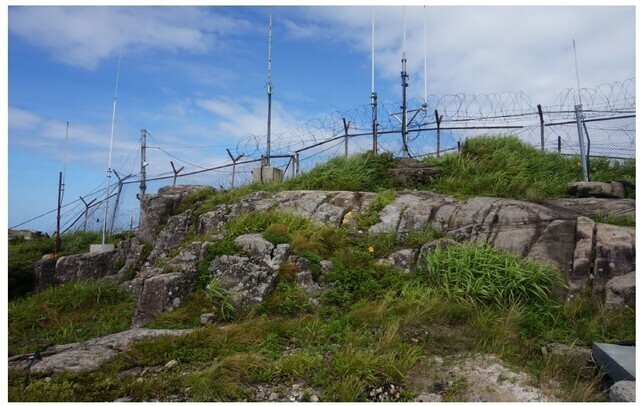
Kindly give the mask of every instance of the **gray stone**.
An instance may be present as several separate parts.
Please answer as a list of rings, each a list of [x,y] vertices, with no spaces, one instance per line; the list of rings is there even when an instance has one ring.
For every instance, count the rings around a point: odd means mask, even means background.
[[[200,323],[205,326],[210,325],[214,323],[216,319],[216,317],[215,313],[205,313],[200,315]]]
[[[616,181],[611,181],[610,184],[612,188],[612,194],[619,198],[624,198],[625,196],[625,187],[623,183]]]
[[[404,249],[395,252],[391,254],[388,258],[389,264],[404,270],[407,273],[412,271],[415,267],[417,258],[419,251],[418,249]]]
[[[273,289],[277,280],[277,271],[276,271],[265,265],[256,264],[246,257],[223,255],[216,258],[211,262],[210,269],[212,277],[218,281],[224,289],[228,290],[231,294],[231,299],[238,309],[246,308],[260,303]]]
[[[138,235],[142,243],[153,243],[156,237],[156,231],[158,227],[167,222],[182,200],[189,195],[195,192],[205,189],[215,190],[209,186],[197,185],[178,185],[163,187],[159,189],[157,194],[146,195],[141,198],[141,208],[140,223]]]
[[[154,248],[148,259],[151,263],[152,262],[170,252],[170,251],[180,247],[189,229],[190,223],[190,215],[193,210],[188,210],[184,213],[170,217],[166,225],[154,242]]]
[[[166,363],[164,367],[166,369],[171,369],[179,365],[179,361],[178,361],[174,359]]]
[[[225,223],[230,220],[230,215],[231,207],[225,204],[221,204],[211,211],[204,213],[198,217],[198,234],[206,234],[220,231]]]
[[[328,196],[327,192],[311,191],[283,191],[273,196],[273,199],[279,203],[278,209],[298,215],[306,217],[311,217],[318,207],[326,200]]]
[[[438,403],[443,402],[443,398],[441,395],[433,393],[422,393],[412,400],[414,401],[412,402],[436,402]]]
[[[316,221],[327,224],[337,227],[341,225],[344,217],[348,210],[347,208],[341,207],[336,206],[330,203],[325,202],[320,205],[314,213],[312,217]]]
[[[498,198],[477,197],[464,202],[459,203],[448,220],[448,227],[442,230],[450,237],[458,241],[476,241],[481,231],[486,241],[490,225],[497,220],[495,212],[496,208],[493,207],[494,203],[499,202]],[[436,214],[436,220],[443,209],[447,209],[448,205],[443,205]],[[484,226],[486,217],[491,218],[486,227]]]
[[[144,280],[141,292],[137,296],[133,324],[135,326],[140,326],[162,313],[173,310],[178,307],[181,303],[195,288],[195,275],[181,272],[173,272],[153,276]]]
[[[573,266],[567,277],[567,281],[571,290],[576,291],[582,291],[590,282],[593,258],[595,222],[587,217],[578,217],[576,227],[575,246],[573,262]]]
[[[576,228],[576,220],[553,220],[542,232],[527,254],[528,258],[548,263],[561,271],[566,275],[570,273],[574,256]]]
[[[570,194],[579,197],[595,197],[618,198],[624,198],[624,189],[623,187],[621,196],[619,189],[614,190],[614,188],[610,183],[600,182],[587,182],[581,181],[579,182],[572,182],[568,184],[568,190]]]
[[[56,265],[56,284],[66,283],[73,280],[91,280],[100,278],[114,273],[114,263],[113,258],[116,251],[112,251],[104,253],[92,253],[72,255],[58,258]]]
[[[597,223],[595,233],[595,248],[593,288],[595,292],[602,292],[607,281],[614,277],[635,271],[635,228],[617,226],[607,224]]]
[[[141,329],[135,329],[128,330],[89,340],[85,342],[51,346],[40,353],[41,359],[32,365],[31,371],[36,373],[49,374],[59,372],[88,372],[96,370],[103,364],[114,357],[121,351],[126,350],[131,344],[142,340],[169,335],[179,336],[188,333],[192,330],[163,330]],[[31,362],[29,356],[33,354],[26,354],[9,358],[9,369],[24,369]]]
[[[53,257],[46,256],[36,262],[34,266],[34,270],[35,288],[36,292],[40,292],[50,286],[55,286],[56,282],[56,259]]]
[[[627,307],[635,309],[636,281],[635,277],[636,273],[634,271],[621,276],[614,277],[606,283],[605,296],[605,304],[609,307]]]
[[[563,209],[574,213],[578,215],[587,217],[601,213],[635,217],[636,207],[635,199],[612,199],[591,197],[589,198],[581,198],[559,199],[549,201],[545,206],[558,210]]]
[[[449,196],[445,196],[430,192],[413,192],[411,195],[416,197],[417,199],[409,201],[403,209],[397,231],[400,234],[405,234],[414,231],[422,231],[428,227],[438,209],[445,204],[453,203],[453,198]]]
[[[635,402],[636,398],[635,393],[636,389],[635,381],[617,381],[610,389],[609,396],[610,402]]]
[[[369,228],[369,232],[374,234],[379,233],[395,233],[398,229],[402,213],[406,207],[410,205],[417,206],[422,202],[423,202],[421,198],[412,194],[400,194],[397,198],[382,209],[379,214],[380,220],[378,223]]]

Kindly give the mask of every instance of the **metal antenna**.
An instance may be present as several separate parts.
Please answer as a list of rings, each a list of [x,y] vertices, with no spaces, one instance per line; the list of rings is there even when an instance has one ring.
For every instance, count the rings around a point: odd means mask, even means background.
[[[372,127],[373,143],[372,150],[374,155],[377,155],[377,94],[375,91],[375,9],[376,8],[372,7],[371,34],[371,89],[372,111]]]
[[[424,28],[424,99],[425,105],[427,102],[427,25],[426,6],[423,6]]]
[[[576,75],[578,90],[578,96],[579,104],[582,105],[581,96],[581,88],[579,79],[578,68],[578,63],[576,50],[576,46],[575,39],[573,39],[573,43],[574,59]]]
[[[64,189],[66,173],[67,157],[68,134],[69,132],[69,121],[67,121],[66,124],[65,144],[64,149],[64,156],[63,171],[62,186],[63,196],[64,194]]]
[[[106,239],[107,224],[108,208],[111,175],[112,171],[111,167],[112,161],[112,152],[114,133],[114,129],[116,108],[117,96],[119,77],[120,66],[121,60],[121,51],[120,53],[118,63],[117,72],[114,95],[112,112],[111,133],[110,139],[109,158],[107,176],[104,220],[103,224],[102,245],[105,245]]]
[[[401,78],[402,82],[402,138],[402,154],[405,159],[408,155],[407,138],[407,109],[406,96],[407,80],[408,76],[406,70],[406,9],[407,8],[403,7],[403,37],[402,66]]]
[[[375,91],[375,80],[374,82],[375,74],[375,8],[372,7],[371,34],[371,90],[373,94]]]
[[[267,134],[267,139],[266,162],[267,166],[270,166],[271,135],[271,120],[272,98],[271,68],[271,61],[272,39],[272,17],[270,13],[269,18],[269,34],[268,57],[268,81],[267,85],[268,103],[268,111]]]

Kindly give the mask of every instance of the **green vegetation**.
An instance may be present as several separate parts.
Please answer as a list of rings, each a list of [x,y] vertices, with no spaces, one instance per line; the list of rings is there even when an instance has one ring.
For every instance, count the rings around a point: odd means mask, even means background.
[[[24,353],[51,345],[82,341],[91,338],[125,330],[130,326],[133,315],[133,300],[131,296],[122,292],[115,286],[98,282],[77,282],[49,288],[37,294],[9,302],[9,355]]]
[[[630,215],[620,215],[612,213],[605,214],[601,212],[597,212],[589,217],[596,222],[609,224],[628,227],[635,227],[635,217]]]
[[[35,263],[47,254],[53,254],[55,246],[55,238],[41,237],[29,240],[21,238],[13,238],[8,245],[8,275],[9,301],[23,296],[34,291],[34,275],[33,271]],[[77,231],[73,233],[61,234],[61,249],[59,256],[71,255],[89,252],[90,244],[96,244],[102,241],[101,233],[89,231]],[[127,234],[115,234],[110,236],[107,242],[114,244],[127,237]]]
[[[393,159],[391,153],[386,153],[375,156],[368,152],[363,154],[356,154],[348,158],[342,157],[336,157],[324,163],[318,165],[308,172],[300,175],[285,182],[284,187],[290,190],[327,190],[364,191],[377,192],[393,187],[393,181],[387,172],[393,165]]]
[[[439,158],[431,158],[427,161],[437,164],[442,170],[430,188],[439,193],[450,194],[460,197],[481,196],[492,196],[539,202],[551,198],[568,196],[566,186],[569,182],[581,180],[582,175],[579,157],[566,157],[553,153],[540,151],[514,137],[497,137],[485,136],[468,139],[462,146],[460,153],[446,155]],[[590,160],[591,169],[590,178],[594,181],[624,180],[635,183],[635,161],[621,162],[595,158]]]
[[[550,342],[578,345],[635,339],[635,310],[606,309],[601,298],[588,292],[564,299],[565,287],[558,273],[545,265],[474,244],[439,247],[426,256],[415,272],[407,273],[378,261],[400,248],[417,248],[442,235],[431,228],[405,235],[375,235],[354,232],[350,225],[334,228],[275,210],[243,214],[224,224],[221,235],[190,236],[211,241],[203,260],[197,264],[197,290],[175,310],[161,315],[144,327],[158,328],[195,328],[185,336],[170,336],[138,342],[93,373],[57,373],[48,378],[20,371],[9,370],[9,401],[108,401],[127,396],[135,401],[168,400],[211,401],[251,401],[254,386],[301,383],[306,387],[321,388],[320,401],[366,401],[369,389],[391,384],[402,387],[401,400],[412,400],[415,396],[408,384],[409,374],[423,358],[479,352],[493,353],[512,366],[526,370],[539,382],[557,381],[564,401],[603,401],[597,386],[600,376],[591,369],[551,355],[543,355],[543,347]],[[566,182],[581,178],[576,159],[541,153],[513,138],[482,137],[465,142],[461,153],[435,159],[442,171],[431,188],[437,192],[467,196],[479,195],[541,200],[565,195]],[[80,341],[128,328],[133,314],[132,298],[107,284],[72,283],[9,302],[9,354],[25,353],[53,344]],[[397,197],[386,172],[392,164],[391,155],[360,154],[348,159],[336,158],[303,175],[279,185],[250,185],[230,191],[200,191],[186,200],[175,213],[191,210],[194,217],[219,205],[232,203],[251,192],[296,189],[354,190],[378,192],[368,210],[351,218],[363,230],[378,222],[380,211]],[[312,300],[297,282],[298,265],[286,263],[279,268],[276,288],[256,308],[240,312],[233,304],[230,293],[210,277],[209,266],[216,256],[237,254],[242,250],[233,239],[246,233],[258,233],[274,244],[288,243],[293,253],[309,261],[314,282],[321,282],[327,289]],[[592,160],[593,180],[624,179],[635,183],[635,164]],[[10,244],[10,263],[37,259],[52,248],[51,239]],[[455,379],[445,395],[445,400],[464,400],[470,384],[464,379]],[[215,313],[214,325],[199,326],[201,313]],[[631,224],[629,220],[596,215],[602,221]],[[334,269],[322,274],[320,261],[330,259]],[[158,369],[173,359],[179,364],[171,369]],[[142,249],[145,259],[154,247],[147,245]]]

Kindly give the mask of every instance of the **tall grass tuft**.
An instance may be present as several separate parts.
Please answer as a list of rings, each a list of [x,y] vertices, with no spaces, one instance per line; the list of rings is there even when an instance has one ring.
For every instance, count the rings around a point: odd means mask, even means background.
[[[377,192],[392,187],[393,180],[388,176],[387,171],[393,164],[392,154],[388,153],[377,155],[377,156],[369,152],[361,154],[357,154],[347,158],[343,157],[337,157],[318,165],[308,172],[287,181],[283,184],[287,189],[298,190],[332,190],[365,191]]]
[[[482,136],[469,139],[464,143],[459,154],[452,154],[430,160],[441,166],[442,170],[430,187],[439,193],[452,194],[460,197],[483,196],[491,196],[533,201],[543,201],[550,198],[567,196],[567,182],[583,180],[579,157],[565,157],[555,153],[540,151],[513,136],[509,137]],[[591,181],[608,181],[620,179],[635,183],[635,161],[628,161],[621,163],[603,159],[591,159]]]
[[[423,270],[427,282],[438,288],[446,296],[456,301],[475,303],[502,308],[515,304],[530,305],[547,305],[552,302],[551,289],[556,286],[564,286],[564,282],[560,273],[548,265],[532,261],[522,260],[514,255],[500,252],[488,246],[470,244],[450,247],[439,247],[430,255],[426,257]]]

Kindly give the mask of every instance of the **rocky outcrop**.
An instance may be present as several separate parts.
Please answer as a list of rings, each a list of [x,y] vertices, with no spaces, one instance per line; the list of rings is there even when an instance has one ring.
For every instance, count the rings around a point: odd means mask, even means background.
[[[236,244],[242,247],[243,249],[253,261],[266,265],[272,269],[277,270],[286,258],[289,246],[288,244],[279,244],[276,246],[263,238],[261,234],[248,234],[239,236],[235,240]]]
[[[635,277],[635,271],[624,275],[615,277],[607,282],[605,292],[605,305],[611,307],[627,307],[635,309],[636,282]]]
[[[574,196],[581,197],[592,197],[615,198],[625,198],[625,191],[624,186],[619,182],[612,182],[608,183],[604,182],[587,182],[581,181],[579,182],[571,182],[568,186],[569,193]]]
[[[247,308],[262,302],[267,295],[273,290],[277,281],[277,271],[266,265],[253,262],[249,258],[241,256],[222,255],[216,258],[212,261],[209,269],[213,278],[220,287],[230,293],[230,298],[237,309],[242,309]]]
[[[635,199],[611,199],[590,197],[592,198],[580,198],[558,199],[550,201],[544,205],[554,210],[565,210],[578,215],[588,217],[598,214],[609,214],[635,217],[636,207]]]
[[[195,274],[179,272],[163,273],[159,270],[156,275],[147,278],[142,281],[142,285],[136,296],[136,302],[133,322],[133,326],[140,326],[162,313],[173,310],[179,306],[184,300],[195,288]]]
[[[34,270],[35,288],[36,292],[40,292],[50,286],[54,286],[56,283],[55,273],[56,271],[56,259],[47,256],[39,260],[35,263]]]
[[[155,241],[157,230],[161,225],[166,224],[169,219],[182,200],[187,196],[195,192],[205,189],[209,189],[213,191],[214,189],[208,186],[196,185],[175,185],[160,188],[157,194],[147,195],[143,196],[141,200],[141,210],[140,225],[138,233],[138,237],[144,243],[151,243]]]
[[[56,284],[61,284],[76,280],[89,280],[98,279],[114,273],[114,259],[115,251],[108,251],[110,252],[80,254],[61,257],[57,260],[56,267],[56,276],[55,280]]]
[[[595,233],[595,255],[593,267],[593,286],[595,291],[602,292],[606,283],[613,277],[623,275],[635,270],[635,228],[617,226],[608,224],[596,223]]]
[[[129,330],[93,339],[80,343],[57,345],[47,348],[39,354],[40,359],[31,366],[30,371],[43,374],[50,374],[56,372],[89,372],[97,369],[106,362],[114,357],[120,352],[126,350],[132,343],[151,338],[156,338],[169,335],[178,336],[188,333],[192,330],[171,330],[139,329],[135,328]],[[8,358],[9,369],[25,370],[31,362],[30,358],[35,354],[27,354]]]
[[[636,390],[636,386],[635,381],[618,381],[610,388],[609,395],[609,400],[612,402],[634,402],[635,404],[636,398],[635,394]]]

